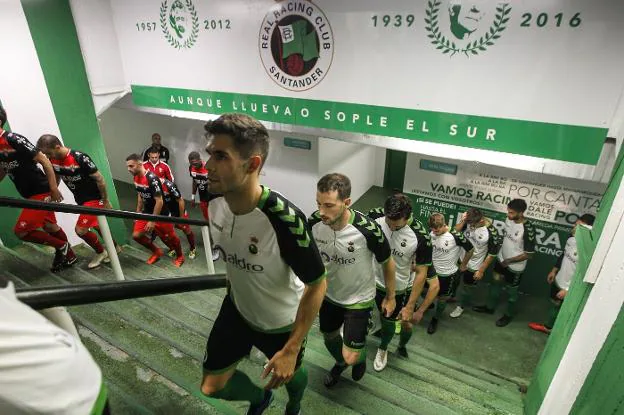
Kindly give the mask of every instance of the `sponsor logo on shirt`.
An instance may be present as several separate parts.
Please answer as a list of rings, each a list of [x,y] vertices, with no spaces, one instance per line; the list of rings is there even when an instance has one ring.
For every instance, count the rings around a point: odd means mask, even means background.
[[[19,167],[19,162],[16,160],[8,162],[0,162],[0,167],[8,171],[13,169]]]
[[[233,254],[227,254],[224,250],[220,245],[215,245],[215,249],[219,250],[221,254],[221,258],[227,263],[234,266],[238,269],[243,271],[257,273],[264,272],[264,267],[259,264],[254,264],[248,261],[246,258],[240,257],[235,253]]]
[[[331,257],[326,253],[322,251],[321,252],[321,256],[325,264],[332,262],[333,262],[339,265],[347,265],[354,264],[355,262],[355,258],[349,258],[341,257],[336,254],[335,255]]]
[[[403,252],[399,251],[394,248],[392,250],[392,255],[397,257],[402,258],[405,254]],[[402,244],[402,246],[406,246],[404,245]]]

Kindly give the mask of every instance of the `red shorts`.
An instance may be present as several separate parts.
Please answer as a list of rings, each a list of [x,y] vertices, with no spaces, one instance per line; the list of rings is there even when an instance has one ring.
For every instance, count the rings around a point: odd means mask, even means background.
[[[207,201],[201,201],[200,203],[200,207],[203,217],[207,220],[209,220],[208,207],[209,202]]]
[[[174,231],[174,228],[172,223],[155,222],[154,232],[161,238],[175,232]],[[138,232],[142,233],[145,231],[145,227],[148,221],[144,220],[135,220],[134,225],[134,232]]]
[[[185,233],[189,233],[190,229],[190,225],[186,224],[175,224],[175,228],[182,230]],[[188,212],[185,211],[183,216],[181,217],[184,218],[189,218]]]
[[[96,228],[99,226],[97,216],[93,215],[85,214],[81,214],[78,219],[76,226],[83,228]],[[103,208],[104,202],[101,200],[90,200],[82,204],[82,206],[99,208]]]
[[[57,224],[55,213],[51,211],[29,209],[25,208],[22,211],[14,227],[14,232],[17,233],[28,232],[43,227],[46,223]],[[29,200],[43,201],[50,196],[50,193],[40,194],[31,196]]]

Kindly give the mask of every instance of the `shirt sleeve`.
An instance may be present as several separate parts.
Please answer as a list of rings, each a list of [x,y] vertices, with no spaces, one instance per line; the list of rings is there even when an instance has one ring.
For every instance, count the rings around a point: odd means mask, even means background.
[[[325,268],[317,246],[311,235],[310,227],[303,212],[282,196],[275,192],[271,192],[262,209],[269,219],[276,233],[281,257],[303,283],[308,284],[315,284],[325,278]]]
[[[453,229],[449,232],[453,235],[456,245],[461,247],[467,252],[468,252],[473,249],[473,245],[472,244],[463,234],[464,233],[457,232],[457,231]]]
[[[367,216],[372,219],[375,220],[381,217],[384,217],[385,215],[384,209],[380,207],[379,207],[371,209],[368,213]]]
[[[174,182],[174,180],[172,170],[170,166],[165,162],[166,163],[163,163],[166,168],[166,174],[165,172],[166,178],[166,179],[172,182]]]
[[[170,181],[168,184],[169,190],[169,192],[172,198],[176,200],[179,200],[182,196],[176,184]]]
[[[28,139],[21,135],[15,133],[11,133],[6,135],[7,140],[11,146],[15,149],[18,155],[26,157],[32,159],[40,152]]]
[[[416,265],[425,265],[430,266],[432,263],[432,246],[430,238],[428,235],[422,232],[415,232],[417,240],[417,246],[415,254]]]
[[[98,172],[98,168],[92,160],[88,155],[84,153],[80,153],[77,160],[79,165],[86,173],[86,174],[90,175],[95,173]]]
[[[321,221],[320,214],[321,213],[317,210],[308,218],[307,223],[307,227],[310,233],[311,235],[312,233],[312,228],[313,226]]]
[[[502,244],[502,238],[494,226],[488,226],[487,230],[489,234],[488,245],[488,255],[496,257],[499,251]]]
[[[162,190],[161,186],[160,181],[156,175],[152,173],[147,175],[147,179],[150,193],[155,197],[161,196],[162,198]]]
[[[379,225],[374,221],[358,212],[357,211],[353,224],[366,238],[368,248],[374,255],[377,262],[383,264],[391,257],[391,251],[389,243]]]
[[[535,253],[535,229],[533,225],[530,221],[524,223],[523,243],[524,241],[524,252],[529,253]]]

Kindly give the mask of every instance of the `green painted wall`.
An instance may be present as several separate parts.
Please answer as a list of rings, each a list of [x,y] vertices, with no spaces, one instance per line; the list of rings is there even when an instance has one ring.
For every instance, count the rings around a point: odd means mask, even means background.
[[[22,4],[33,39],[62,138],[67,146],[83,151],[91,156],[106,179],[109,198],[114,208],[119,208],[118,197],[114,186],[103,140],[99,128],[82,55],[73,18],[68,0],[22,0]],[[118,242],[126,242],[125,226],[121,220],[109,219],[111,230]]]
[[[624,414],[624,311],[620,310],[618,317],[594,363],[570,413],[574,415],[617,414]]]
[[[384,188],[403,190],[407,158],[407,153],[402,151],[393,150],[387,149],[386,154],[385,167],[383,185]]]
[[[577,234],[579,253],[579,260],[573,282],[561,309],[559,316],[547,343],[528,390],[525,402],[525,413],[531,415],[536,414],[540,407],[550,384],[591,291],[592,285],[583,282],[583,277],[586,271],[614,200],[624,174],[624,152],[620,152],[615,167],[614,172],[604,195],[592,232],[585,232],[581,228]],[[618,358],[616,367],[621,371],[624,354],[621,341],[622,337],[622,324],[618,325],[619,334],[614,331],[609,348],[606,342],[601,352],[604,360]],[[613,414],[621,412],[582,412],[589,408],[586,403],[577,401],[579,413],[606,414]],[[581,392],[587,397],[593,386],[586,384]],[[612,379],[615,373],[605,373],[603,381],[607,382]],[[592,372],[596,378],[601,376],[601,369],[592,368]],[[620,382],[620,400],[624,398]],[[617,406],[617,402],[611,401],[613,409]],[[621,323],[622,316],[621,312],[617,323]],[[619,346],[620,350],[612,349]],[[607,399],[605,394],[601,399]],[[587,402],[592,402],[586,398]]]

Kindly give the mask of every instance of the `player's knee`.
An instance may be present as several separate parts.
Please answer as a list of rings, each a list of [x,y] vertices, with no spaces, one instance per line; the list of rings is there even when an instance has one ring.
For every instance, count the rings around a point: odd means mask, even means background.
[[[216,394],[224,388],[226,384],[229,379],[221,376],[204,375],[201,386],[201,393],[207,396],[212,396]]]
[[[350,350],[343,348],[342,352],[344,360],[347,365],[354,365],[359,362],[361,352],[357,351]]]

